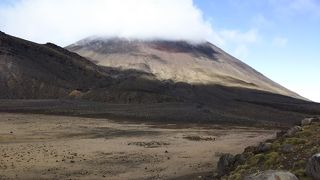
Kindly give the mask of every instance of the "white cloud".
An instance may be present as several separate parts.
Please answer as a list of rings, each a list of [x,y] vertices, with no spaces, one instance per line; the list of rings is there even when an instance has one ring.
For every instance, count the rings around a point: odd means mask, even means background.
[[[201,11],[194,5],[192,0],[92,0],[19,0],[11,5],[0,8],[0,26],[1,30],[10,34],[41,43],[50,41],[62,45],[67,45],[85,37],[93,35],[118,36],[129,38],[158,38],[174,40],[181,39],[196,41],[209,40],[220,45],[222,41],[221,37],[214,31],[209,22],[204,19]]]
[[[218,32],[222,40],[222,46],[226,48],[231,50],[231,52],[235,57],[243,60],[248,58],[250,53],[249,48],[252,44],[255,44],[259,42],[260,36],[259,32],[257,28],[252,28],[247,31],[243,32],[236,30],[222,30]]]
[[[230,42],[230,41],[243,44],[244,43],[253,43],[257,42],[258,38],[258,30],[256,29],[250,29],[249,31],[245,32],[241,32],[237,30],[223,30],[219,33],[223,39],[225,41]]]
[[[273,40],[272,44],[277,47],[281,48],[286,46],[287,45],[288,39],[284,37],[275,37]]]
[[[0,7],[0,29],[6,33],[40,43],[52,42],[62,46],[68,45],[86,37],[95,35],[102,36],[115,36],[129,38],[156,39],[179,40],[186,40],[199,42],[206,40],[231,51],[230,52],[239,58],[248,57],[249,53],[248,46],[257,42],[259,35],[258,30],[254,28],[244,31],[230,29],[214,30],[210,22],[212,19],[205,19],[201,10],[196,7],[192,0],[18,0],[7,6]]]

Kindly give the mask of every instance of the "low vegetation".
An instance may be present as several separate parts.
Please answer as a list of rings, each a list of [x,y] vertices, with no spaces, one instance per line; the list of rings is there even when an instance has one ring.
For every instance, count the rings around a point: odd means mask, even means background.
[[[303,180],[312,179],[307,176],[305,172],[306,164],[311,156],[315,154],[320,152],[320,122],[316,122],[311,124],[303,126],[302,130],[289,137],[287,136],[282,136],[277,138],[273,140],[269,140],[265,143],[271,144],[270,148],[263,152],[259,151],[257,147],[250,147],[246,148],[243,154],[246,158],[246,162],[241,165],[237,166],[234,170],[230,172],[228,176],[225,176],[221,179],[236,180],[241,180],[246,176],[255,173],[272,169],[273,170],[281,170],[288,171],[296,175],[299,179]]]

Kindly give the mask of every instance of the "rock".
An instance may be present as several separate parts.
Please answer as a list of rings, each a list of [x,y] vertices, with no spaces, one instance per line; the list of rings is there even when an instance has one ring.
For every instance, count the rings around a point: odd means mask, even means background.
[[[320,122],[320,117],[313,117],[311,118],[306,118],[301,121],[301,124],[302,126],[309,125],[315,122]]]
[[[317,154],[311,157],[308,162],[306,168],[306,174],[311,177],[315,180],[320,180],[320,153],[318,154]]]
[[[282,137],[288,132],[286,131],[282,130],[276,133],[276,137]]]
[[[284,153],[289,153],[294,151],[294,146],[290,144],[285,144],[281,147],[281,151]]]
[[[217,172],[218,176],[222,176],[228,174],[232,169],[234,165],[235,159],[235,157],[231,154],[225,154],[223,155],[219,158],[219,159],[217,167]]]
[[[294,134],[302,130],[301,126],[295,126],[291,128],[290,128],[285,135],[289,137],[293,136]]]
[[[295,175],[291,173],[286,171],[282,171],[268,170],[268,171],[256,173],[248,176],[243,179],[246,180],[298,180],[298,179]]]
[[[237,154],[235,157],[234,167],[236,167],[240,165],[243,165],[246,161],[246,159],[244,155],[242,154]]]
[[[301,121],[301,126],[311,125],[310,124],[312,123],[313,119],[314,118],[306,118]]]
[[[257,152],[259,153],[266,152],[270,150],[271,150],[272,146],[272,143],[260,143],[258,147],[257,148]]]

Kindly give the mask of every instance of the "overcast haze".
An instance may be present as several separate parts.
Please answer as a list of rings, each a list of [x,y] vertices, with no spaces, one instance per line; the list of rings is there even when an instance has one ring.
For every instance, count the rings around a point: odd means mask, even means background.
[[[217,45],[282,85],[310,99],[320,102],[320,83],[318,79],[320,75],[319,49],[320,35],[320,3],[316,0],[267,0],[263,1],[247,0],[157,0],[9,0],[0,0],[0,30],[10,34],[40,43],[52,42],[61,46],[65,46],[88,36],[97,35],[149,39],[158,38],[170,40],[186,40],[198,42],[207,40]]]

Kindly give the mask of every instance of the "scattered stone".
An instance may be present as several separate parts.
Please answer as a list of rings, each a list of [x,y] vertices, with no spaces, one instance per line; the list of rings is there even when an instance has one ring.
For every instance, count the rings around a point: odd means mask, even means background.
[[[285,144],[281,147],[281,151],[284,153],[287,153],[294,152],[294,146],[290,144]]]
[[[166,151],[165,149],[165,153],[168,153],[167,149]]]
[[[248,176],[243,179],[246,180],[298,180],[298,179],[295,175],[291,173],[286,171],[282,171],[268,170],[268,171],[256,173]]]
[[[182,138],[193,141],[215,141],[216,139],[217,138],[209,137],[195,136],[186,136]]]
[[[309,160],[306,167],[306,174],[316,180],[320,180],[320,152],[319,154],[313,155]]]
[[[233,168],[234,163],[235,161],[235,157],[231,154],[225,154],[220,157],[218,162],[217,169],[218,176],[223,176],[230,173],[230,172]]]
[[[258,147],[257,148],[257,152],[259,153],[266,152],[270,150],[271,150],[272,146],[272,143],[260,143]]]
[[[10,135],[11,134],[14,132],[10,131]]]
[[[75,163],[75,161],[71,160],[70,163]]]
[[[298,132],[302,130],[301,126],[295,126],[291,128],[290,128],[285,135],[286,136],[290,137],[297,133]]]
[[[141,146],[147,148],[154,148],[163,146],[170,145],[169,143],[165,142],[149,141],[151,142],[132,142],[128,143],[128,145],[132,145]]]

